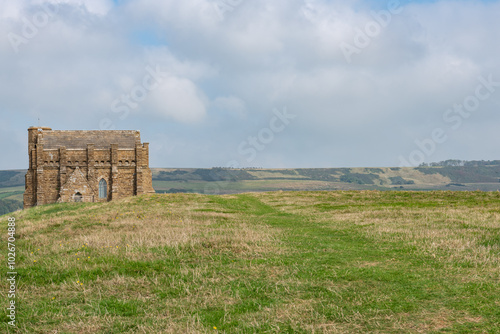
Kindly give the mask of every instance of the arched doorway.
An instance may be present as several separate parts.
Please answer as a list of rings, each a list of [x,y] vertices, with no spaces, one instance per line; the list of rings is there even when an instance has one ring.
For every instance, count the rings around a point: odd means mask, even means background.
[[[77,202],[82,202],[83,197],[81,193],[79,192],[77,192],[74,196],[74,201]]]

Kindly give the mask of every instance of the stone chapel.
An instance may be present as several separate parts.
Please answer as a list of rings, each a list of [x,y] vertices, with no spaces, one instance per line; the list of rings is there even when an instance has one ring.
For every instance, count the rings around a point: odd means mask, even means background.
[[[28,132],[28,143],[29,167],[26,177],[24,199],[24,208],[29,208],[34,206],[59,202],[105,202],[131,196],[154,192],[152,184],[152,175],[149,165],[149,143],[141,143],[140,131],[117,131],[113,130],[99,131],[62,131],[44,127],[29,127]]]

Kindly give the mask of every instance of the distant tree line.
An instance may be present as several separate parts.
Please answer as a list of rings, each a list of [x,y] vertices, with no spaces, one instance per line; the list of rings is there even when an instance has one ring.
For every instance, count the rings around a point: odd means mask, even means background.
[[[181,171],[177,170],[169,172],[165,171],[161,171],[155,180],[166,181],[195,181],[218,182],[224,181],[232,182],[257,179],[253,175],[242,169],[221,168],[204,169],[199,169],[187,171]]]
[[[451,159],[443,161],[439,162],[423,163],[418,167],[470,167],[491,166],[500,166],[500,160],[496,160],[490,161],[491,160],[470,161],[462,160]]]
[[[212,169],[225,169],[242,170],[256,170],[265,169],[262,167],[212,167]]]

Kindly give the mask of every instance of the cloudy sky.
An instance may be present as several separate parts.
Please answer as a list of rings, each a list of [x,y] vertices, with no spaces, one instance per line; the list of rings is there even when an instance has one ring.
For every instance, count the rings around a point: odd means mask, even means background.
[[[452,1],[296,0],[0,0],[0,131],[1,169],[27,169],[27,127],[39,124],[61,130],[84,129],[140,129],[143,141],[150,142],[151,167],[204,167],[221,166],[310,167],[401,166],[448,159],[487,160],[500,159],[500,1],[460,0]]]

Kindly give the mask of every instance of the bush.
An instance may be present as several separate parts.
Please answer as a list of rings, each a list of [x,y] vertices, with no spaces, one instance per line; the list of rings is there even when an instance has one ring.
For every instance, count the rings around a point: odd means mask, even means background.
[[[416,183],[412,180],[406,180],[403,178],[399,176],[395,176],[397,177],[391,177],[389,178],[391,182],[392,185],[411,185]]]
[[[349,173],[341,176],[340,179],[341,182],[360,184],[360,185],[367,184],[374,184],[373,180],[378,179],[379,179],[379,176],[374,174]]]

